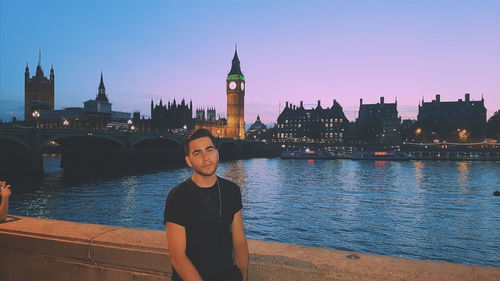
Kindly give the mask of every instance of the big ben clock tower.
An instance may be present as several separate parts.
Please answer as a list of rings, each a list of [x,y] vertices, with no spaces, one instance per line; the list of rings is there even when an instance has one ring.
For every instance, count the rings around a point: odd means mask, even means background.
[[[237,53],[237,49],[235,49],[235,53],[232,62],[232,66],[227,78],[226,84],[227,100],[227,126],[226,137],[240,139],[245,139],[244,105],[245,87],[245,79],[240,68],[240,62]]]

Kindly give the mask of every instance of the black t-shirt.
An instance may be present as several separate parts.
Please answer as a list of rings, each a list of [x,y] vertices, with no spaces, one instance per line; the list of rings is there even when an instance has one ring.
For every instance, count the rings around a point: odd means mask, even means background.
[[[220,273],[228,270],[233,266],[231,225],[234,216],[242,207],[240,188],[234,183],[217,176],[220,189],[221,202],[219,199],[219,188],[216,181],[214,186],[207,188],[198,187],[190,178],[172,189],[167,197],[164,215],[164,222],[172,222],[185,227],[186,233],[186,254],[205,280],[210,279]],[[172,274],[177,275],[174,269]]]

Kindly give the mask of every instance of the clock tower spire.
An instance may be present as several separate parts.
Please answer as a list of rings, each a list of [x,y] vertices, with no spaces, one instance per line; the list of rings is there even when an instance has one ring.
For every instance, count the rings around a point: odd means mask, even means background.
[[[228,74],[226,82],[227,102],[227,126],[226,137],[240,139],[245,139],[244,107],[245,85],[245,78],[240,67],[240,63],[237,52],[237,48],[235,45],[235,51],[230,72]]]

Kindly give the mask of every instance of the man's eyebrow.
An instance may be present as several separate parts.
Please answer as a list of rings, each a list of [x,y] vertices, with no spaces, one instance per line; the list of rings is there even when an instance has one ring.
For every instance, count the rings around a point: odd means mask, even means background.
[[[197,152],[200,152],[201,150],[202,149],[198,149],[191,152],[191,154],[193,154]]]
[[[212,149],[210,148],[214,149],[216,148],[212,145],[210,146],[208,146],[204,149]]]

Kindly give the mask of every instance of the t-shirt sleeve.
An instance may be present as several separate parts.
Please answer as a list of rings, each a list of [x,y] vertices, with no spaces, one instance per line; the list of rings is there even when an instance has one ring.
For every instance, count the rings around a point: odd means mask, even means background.
[[[164,225],[168,222],[172,222],[186,227],[188,219],[187,218],[186,205],[181,194],[179,194],[178,190],[172,190],[167,197],[165,205],[164,216]]]
[[[235,197],[233,202],[235,202],[234,207],[233,214],[235,214],[240,210],[241,210],[243,206],[242,205],[241,190],[239,186],[235,185],[235,189],[234,196]]]

